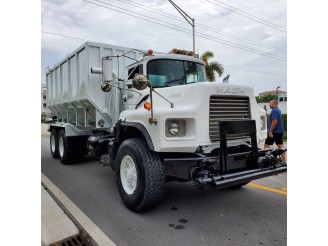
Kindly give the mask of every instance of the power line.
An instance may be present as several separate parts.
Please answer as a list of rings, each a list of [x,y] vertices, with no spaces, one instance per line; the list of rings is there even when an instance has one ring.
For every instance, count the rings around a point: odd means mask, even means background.
[[[247,13],[248,14],[249,16],[240,13],[235,10],[246,13],[247,12],[245,12],[236,8],[232,7],[231,8],[233,9],[230,9],[217,3],[219,1],[213,2],[209,0],[204,0],[206,1],[223,8],[235,13],[239,15],[243,16],[247,18],[255,21],[270,27],[278,30],[282,32],[288,33],[287,32],[287,31],[280,28],[284,28],[277,25],[273,23],[266,21],[267,22],[271,24],[268,24],[262,21],[256,20],[258,19],[263,20],[260,18],[256,17],[257,19],[255,19],[251,17],[248,17],[250,16],[254,16],[252,15]],[[229,6],[228,4],[227,6]]]
[[[236,69],[246,70],[248,71],[260,73],[272,75],[281,76],[287,76],[285,75],[271,73],[260,71],[244,68],[237,67],[228,65],[224,65],[224,67],[228,67]],[[40,31],[43,33],[59,36],[63,37],[76,39],[88,41],[87,39],[79,38],[71,36],[61,34],[50,32],[44,31]]]
[[[271,73],[260,71],[244,68],[237,67],[228,65],[223,65],[224,67],[228,67],[236,69],[246,70],[248,71],[260,73],[272,75],[281,76],[287,76],[285,75]],[[50,32],[45,31],[41,31],[42,33],[46,33],[47,34],[59,36],[69,38],[77,39],[82,40],[89,41],[89,40],[82,38],[75,37],[61,34]]]
[[[224,67],[229,67],[231,68],[244,70],[249,71],[260,73],[267,74],[271,75],[282,76],[286,77],[287,75],[278,74],[266,72],[255,70],[250,69],[246,68],[242,68],[228,65],[224,65]]]
[[[116,6],[108,3],[97,0],[94,0],[94,1],[120,9],[129,12],[134,14],[130,14],[116,9],[115,9],[98,4],[87,0],[82,0],[92,4],[105,8],[118,12],[131,16],[151,22],[160,25],[174,29],[183,32],[190,34],[191,34],[189,31],[181,30],[184,27],[182,27],[160,20],[138,13],[122,8]],[[236,48],[241,49],[247,51],[265,56],[283,61],[286,61],[284,57],[277,56],[269,53],[266,53],[262,51],[256,49],[241,45],[237,44],[218,38],[201,33],[197,33],[196,36],[204,38],[208,40],[214,41],[220,43]],[[151,18],[153,20],[146,19],[139,16],[142,16],[143,16],[147,18]],[[159,23],[155,21],[163,22]],[[165,25],[161,23],[169,24]],[[132,15],[137,14],[138,16]],[[172,26],[167,26],[170,25]]]
[[[285,58],[268,53],[265,53],[262,51],[242,45],[237,44],[215,37],[202,33],[198,33],[196,36],[200,37],[220,43],[233,47],[241,49],[247,51],[255,53],[272,58],[280,60],[285,61]],[[140,15],[145,17],[147,18],[151,18],[154,20],[162,22],[166,24],[171,25],[177,28],[173,28],[173,29],[184,32],[190,34],[190,32],[188,31],[177,29],[178,28],[184,28],[179,26],[166,22],[138,13],[122,8],[116,6],[99,0],[93,0],[119,9],[135,14],[139,15],[137,16],[131,15],[114,9],[110,8],[109,9],[123,13],[134,17],[143,19],[144,20],[149,21],[153,23],[172,28],[172,27],[164,25],[160,23],[148,20],[148,19],[141,18]],[[105,8],[109,8],[102,5],[97,4],[86,0],[82,0]],[[215,39],[217,40],[213,40],[213,38]]]
[[[43,31],[41,30],[42,33],[50,34],[64,37],[75,39],[81,40],[88,41],[88,40],[75,37],[71,36],[63,35],[50,32]]]
[[[244,4],[239,3],[234,1],[229,0],[229,2],[231,2],[237,5],[239,5],[246,8],[250,10],[258,13],[262,15],[264,15],[273,19],[275,18],[275,17],[268,15],[268,14],[250,7]],[[277,21],[281,23],[282,23],[282,21],[275,19],[275,21]],[[281,26],[285,29],[287,28],[285,26]]]
[[[209,36],[206,37],[202,36],[196,34],[197,37],[199,37],[216,42],[220,43],[236,48],[243,50],[248,51],[252,53],[258,54],[264,56],[276,59],[282,61],[286,62],[286,59],[282,57],[277,56],[273,56],[273,55],[269,53],[257,52],[253,50],[252,50],[249,48],[243,48],[234,46],[230,44],[215,40],[213,40],[213,38],[216,39],[217,39],[217,38]]]
[[[286,28],[282,26],[276,24],[268,21],[264,19],[258,17],[248,13],[244,11],[234,7],[230,5],[229,5],[217,0],[212,0],[214,1],[220,3],[229,7],[236,10],[246,14],[248,15],[256,18],[263,21],[275,26],[279,28],[285,29],[286,31]]]
[[[196,23],[196,27],[210,31],[216,33],[241,41],[257,45],[266,48],[275,50],[281,53],[286,53],[286,50],[280,49],[262,44],[258,42],[248,39],[235,35],[227,33],[223,31],[216,29],[210,27],[202,24]],[[184,20],[171,14],[166,13],[162,11],[157,10],[148,6],[141,4],[137,4],[131,1],[119,0],[115,0],[117,1],[143,9],[150,12],[164,16],[164,17],[173,19],[181,22],[185,24]]]
[[[183,28],[166,22],[163,22],[173,26],[178,27],[178,28],[176,28],[166,25],[160,23],[147,19],[140,17],[141,14],[131,11],[124,9],[126,11],[137,14],[140,16],[131,15],[133,14],[126,13],[122,11],[108,7],[92,2],[91,2],[87,0],[81,0],[98,6],[105,8],[121,13],[141,19],[155,24],[162,25],[162,26],[171,28],[179,31],[184,32],[188,34],[190,34],[190,32],[184,30],[178,29],[179,28]],[[95,1],[101,2],[102,1],[94,0]],[[109,5],[111,4],[105,3],[103,3]],[[150,18],[152,17],[147,17],[147,16],[145,17]],[[117,8],[119,7],[113,6]],[[120,9],[122,9],[121,7]],[[142,16],[144,16],[143,14]]]
[[[280,49],[273,47],[265,45],[262,44],[255,41],[250,40],[245,38],[240,38],[237,36],[232,34],[224,33],[223,35],[245,42],[250,43],[254,45],[260,46],[269,49],[276,50],[276,51],[284,54],[288,51],[281,49]],[[201,28],[212,31],[212,32],[219,33],[223,33],[223,32],[219,30],[215,30],[215,29],[208,27],[205,26],[201,27]],[[197,25],[201,26],[203,25],[199,24]]]

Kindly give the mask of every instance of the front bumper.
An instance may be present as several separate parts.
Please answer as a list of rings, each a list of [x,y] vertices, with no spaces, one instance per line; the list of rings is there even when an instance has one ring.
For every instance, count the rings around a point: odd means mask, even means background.
[[[287,166],[280,166],[282,167],[261,168],[239,172],[234,174],[230,174],[213,176],[206,178],[207,179],[201,178],[195,179],[194,181],[197,186],[201,185],[202,186],[209,184],[215,185],[217,189],[218,188],[224,188],[233,186],[249,182],[258,179],[274,175],[277,175],[281,173],[287,172]]]
[[[258,150],[256,140],[256,126],[254,120],[248,120],[238,121],[219,121],[220,137],[220,147],[217,151],[217,155],[209,157],[205,156],[204,153],[198,153],[199,157],[181,158],[164,158],[165,165],[170,165],[167,173],[172,175],[181,174],[184,169],[185,175],[180,175],[180,178],[191,179],[195,185],[201,188],[207,185],[212,185],[218,188],[223,188],[237,185],[249,182],[253,180],[279,174],[287,171],[287,165],[281,159],[281,155],[286,151],[285,149],[269,150]],[[247,146],[227,147],[227,138],[228,134],[234,134],[245,133],[250,134],[251,144]],[[174,173],[174,164],[171,162],[175,162],[176,170]]]

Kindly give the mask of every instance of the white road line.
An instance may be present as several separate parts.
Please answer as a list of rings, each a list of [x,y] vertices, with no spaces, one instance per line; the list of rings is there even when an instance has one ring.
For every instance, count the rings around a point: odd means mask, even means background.
[[[41,180],[44,184],[51,192],[63,205],[73,217],[74,217],[93,239],[97,244],[102,246],[103,245],[115,246],[115,243],[110,240],[89,218],[56,186],[42,173],[41,174]]]

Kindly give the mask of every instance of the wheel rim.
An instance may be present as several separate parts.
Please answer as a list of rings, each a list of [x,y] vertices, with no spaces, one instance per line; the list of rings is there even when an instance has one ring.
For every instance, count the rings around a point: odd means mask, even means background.
[[[122,185],[125,192],[130,195],[135,191],[137,184],[137,172],[135,164],[133,160],[130,156],[126,155],[122,160],[121,162],[120,169],[120,176]]]
[[[54,153],[56,149],[55,142],[55,137],[52,133],[50,141],[51,143],[51,151]]]
[[[59,144],[58,148],[59,146],[59,151],[60,157],[63,157],[64,153],[64,143],[63,138],[61,135],[59,138]]]

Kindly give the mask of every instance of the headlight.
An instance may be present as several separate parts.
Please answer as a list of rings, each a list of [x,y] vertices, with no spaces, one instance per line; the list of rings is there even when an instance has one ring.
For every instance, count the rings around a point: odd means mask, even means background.
[[[170,118],[172,119],[167,119],[165,123],[165,136],[168,138],[173,138],[182,137],[186,136],[186,120],[184,119],[174,119]]]
[[[179,129],[179,124],[176,122],[171,122],[168,127],[168,129],[170,133],[170,134],[175,135],[177,135],[179,133],[180,127]]]

